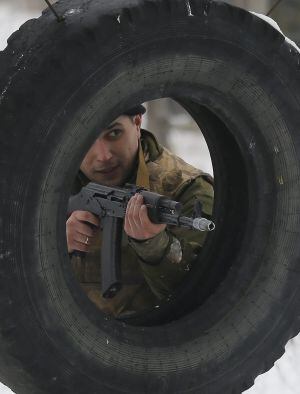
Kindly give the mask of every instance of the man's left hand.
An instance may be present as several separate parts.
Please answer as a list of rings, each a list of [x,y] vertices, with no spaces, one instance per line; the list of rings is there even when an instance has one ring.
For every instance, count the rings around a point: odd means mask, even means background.
[[[146,205],[143,204],[143,196],[137,193],[128,201],[126,212],[124,224],[124,230],[128,236],[137,240],[144,240],[152,238],[166,229],[166,224],[155,224],[151,222],[148,216],[147,209]]]

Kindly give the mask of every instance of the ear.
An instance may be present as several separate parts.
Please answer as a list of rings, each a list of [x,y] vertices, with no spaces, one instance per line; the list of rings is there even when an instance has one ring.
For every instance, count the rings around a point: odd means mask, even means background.
[[[135,114],[134,122],[136,126],[141,127],[142,121],[142,115],[140,114],[136,115]]]
[[[134,119],[134,123],[137,127],[138,131],[138,135],[140,138],[141,133],[140,133],[142,122],[142,116],[143,115],[139,114],[137,115],[136,115]]]

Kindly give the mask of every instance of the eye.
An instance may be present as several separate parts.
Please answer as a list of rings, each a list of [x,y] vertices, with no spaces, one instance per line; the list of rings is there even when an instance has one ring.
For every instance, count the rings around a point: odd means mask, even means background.
[[[112,139],[116,139],[122,134],[122,130],[120,129],[114,129],[110,131],[107,135],[108,138]]]

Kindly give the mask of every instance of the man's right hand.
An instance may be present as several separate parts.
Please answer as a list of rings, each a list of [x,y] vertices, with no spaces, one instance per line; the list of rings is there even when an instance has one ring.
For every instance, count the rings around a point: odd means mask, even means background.
[[[68,253],[71,253],[75,250],[84,252],[88,252],[91,244],[96,234],[99,230],[100,226],[100,222],[99,218],[95,215],[87,211],[74,211],[67,220],[66,225],[66,235],[67,239]]]

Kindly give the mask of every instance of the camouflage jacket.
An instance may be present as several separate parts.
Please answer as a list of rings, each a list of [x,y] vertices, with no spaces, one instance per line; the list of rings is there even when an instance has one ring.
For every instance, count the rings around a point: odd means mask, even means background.
[[[122,249],[122,282],[123,286],[119,293],[112,299],[104,299],[101,295],[101,264],[100,260],[101,236],[91,245],[90,252],[83,258],[76,256],[72,256],[71,261],[72,267],[77,278],[88,297],[104,312],[116,316],[122,316],[156,306],[160,300],[167,298],[181,282],[197,256],[200,252],[207,233],[175,227],[168,227],[165,231],[146,241],[136,241],[128,237],[123,230]],[[212,178],[208,175],[188,164],[165,148],[159,145],[154,135],[143,129],[139,152],[137,171],[128,182],[138,185],[182,203],[184,215],[192,215],[195,201],[200,200],[204,214],[209,217],[212,213],[213,203],[213,195]],[[80,171],[74,183],[73,194],[78,193],[89,181]]]

